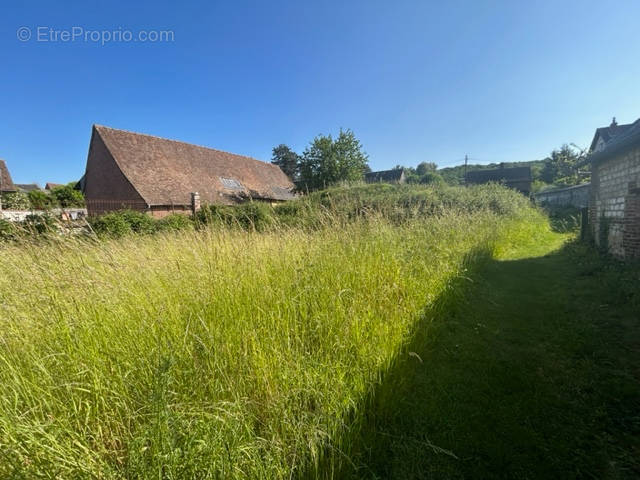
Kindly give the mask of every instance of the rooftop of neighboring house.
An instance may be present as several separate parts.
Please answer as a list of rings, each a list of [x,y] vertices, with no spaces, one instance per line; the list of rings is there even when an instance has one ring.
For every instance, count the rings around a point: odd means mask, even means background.
[[[516,167],[506,168],[502,167],[498,169],[482,170],[469,171],[466,176],[467,181],[471,183],[478,183],[499,182],[503,181],[510,182],[527,182],[532,180],[531,172],[531,168],[527,166],[528,167]]]
[[[7,166],[4,160],[0,159],[0,191],[5,192],[12,192],[16,191],[16,187],[13,182]]]
[[[32,183],[30,184],[15,184],[15,187],[20,191],[27,193],[33,191],[41,190],[41,187],[36,183]]]
[[[597,163],[607,159],[614,155],[621,153],[633,148],[640,146],[640,118],[631,124],[625,125],[624,131],[618,133],[609,140],[603,148],[592,152],[587,158],[585,162]]]
[[[365,174],[365,181],[370,182],[398,182],[403,178],[404,172],[403,170],[398,168],[399,169],[394,169],[381,171],[369,172]]]
[[[148,205],[190,204],[192,192],[198,192],[202,201],[209,203],[231,202],[236,200],[249,198],[271,200],[286,200],[294,198],[292,183],[278,166],[249,157],[160,137],[95,125],[92,136],[92,142],[101,140],[122,173]],[[91,148],[86,168],[101,168],[97,159],[92,160]],[[81,183],[86,192],[91,190],[90,179],[88,174]]]
[[[634,124],[618,124],[614,116],[611,123],[609,126],[597,128],[590,146],[589,151],[593,152],[602,150],[609,142],[617,136],[622,134],[629,130]]]

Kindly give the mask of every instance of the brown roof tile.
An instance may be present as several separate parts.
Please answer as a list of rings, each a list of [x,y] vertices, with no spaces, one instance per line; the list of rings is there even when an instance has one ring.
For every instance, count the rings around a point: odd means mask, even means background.
[[[6,192],[12,192],[17,190],[13,182],[10,174],[4,160],[0,159],[0,190]]]
[[[294,187],[290,180],[277,166],[248,157],[173,140],[95,125],[95,129],[123,173],[145,201],[150,205],[190,204],[192,192],[199,192],[202,203],[229,203],[235,199],[250,198],[285,200],[293,198],[292,191]]]

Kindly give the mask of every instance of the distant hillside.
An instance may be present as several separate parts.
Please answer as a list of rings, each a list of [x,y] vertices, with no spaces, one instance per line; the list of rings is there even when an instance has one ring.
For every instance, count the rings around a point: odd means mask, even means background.
[[[441,168],[437,170],[437,171],[449,185],[454,185],[462,184],[464,181],[464,165]],[[531,167],[533,180],[540,180],[540,174],[546,160],[532,160],[534,161],[514,162],[502,162],[505,168],[529,166]],[[469,164],[467,167],[467,171],[486,170],[500,168],[500,163],[491,163],[486,165],[476,164]]]

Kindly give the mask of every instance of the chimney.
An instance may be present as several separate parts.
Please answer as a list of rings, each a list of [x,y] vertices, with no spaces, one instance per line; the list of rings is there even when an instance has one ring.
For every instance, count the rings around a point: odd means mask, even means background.
[[[198,192],[192,192],[191,195],[191,207],[193,215],[194,215],[201,209],[201,205],[200,196]]]
[[[614,116],[609,127],[609,132],[610,134],[614,134],[616,130],[618,125]]]

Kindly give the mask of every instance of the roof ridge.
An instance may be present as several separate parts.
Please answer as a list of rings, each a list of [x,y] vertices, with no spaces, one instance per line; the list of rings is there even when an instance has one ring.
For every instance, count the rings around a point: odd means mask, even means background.
[[[129,130],[116,128],[98,124],[94,124],[93,128],[101,128],[123,132],[135,135],[144,136],[185,145],[192,146],[226,154],[251,160],[272,166],[276,166],[268,162],[266,162],[252,157],[231,152],[210,147],[180,140],[177,140],[150,134],[136,132]]]

